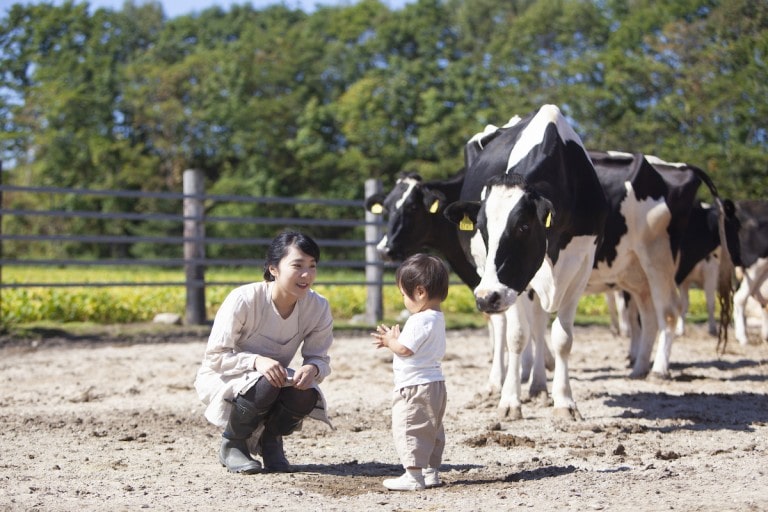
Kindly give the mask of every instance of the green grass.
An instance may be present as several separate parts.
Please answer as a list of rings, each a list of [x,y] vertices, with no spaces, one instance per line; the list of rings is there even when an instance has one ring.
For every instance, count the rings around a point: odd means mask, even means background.
[[[185,289],[183,285],[146,286],[147,283],[184,283],[184,270],[137,267],[128,268],[95,266],[79,268],[25,267],[3,267],[2,272],[2,283],[132,283],[128,286],[86,287],[41,287],[9,288],[0,290],[0,328],[9,329],[38,324],[91,324],[104,325],[138,323],[151,321],[157,313],[167,312],[185,315]],[[360,328],[352,319],[365,312],[366,290],[364,285],[315,284],[314,289],[329,300],[337,329]],[[209,269],[205,276],[208,283],[228,283],[206,286],[206,312],[208,320],[212,320],[226,294],[237,284],[262,280],[261,269]],[[477,313],[471,291],[462,284],[452,285],[443,308],[449,328],[480,328],[486,325],[482,315]],[[592,295],[581,298],[576,323],[583,324],[609,324],[607,309],[602,295]],[[385,286],[383,294],[385,323],[396,323],[403,308],[401,295],[393,285]],[[365,281],[363,272],[329,270],[320,268],[318,283]],[[706,321],[706,313],[703,293],[699,290],[693,290],[690,297],[691,305],[689,318],[695,321]],[[384,280],[390,283],[394,280],[389,273]]]

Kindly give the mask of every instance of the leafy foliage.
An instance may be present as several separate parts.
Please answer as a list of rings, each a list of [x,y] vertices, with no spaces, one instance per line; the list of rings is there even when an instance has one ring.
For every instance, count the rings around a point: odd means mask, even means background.
[[[338,7],[319,7],[310,14],[280,4],[258,10],[247,4],[168,19],[159,3],[127,1],[120,10],[96,9],[68,0],[58,5],[17,2],[0,16],[0,156],[4,164],[3,183],[178,192],[184,169],[200,168],[206,176],[206,190],[216,194],[362,199],[365,178],[380,177],[388,186],[400,171],[417,171],[427,179],[450,176],[462,166],[464,142],[488,123],[501,124],[544,103],[559,104],[590,148],[646,152],[671,161],[689,161],[710,173],[722,194],[733,199],[763,198],[768,179],[768,3],[757,0],[419,0],[393,11],[377,0],[364,0]],[[100,199],[78,196],[59,207],[70,210],[167,212],[170,206],[157,198]],[[122,224],[82,219],[77,231],[115,235],[162,234],[168,229],[160,223]],[[57,231],[57,220],[2,218],[4,233],[44,233]],[[68,242],[55,249],[69,256],[102,258],[115,249]],[[125,249],[124,258],[168,255],[168,248],[142,245]],[[218,213],[229,216],[268,216],[273,211],[243,204]],[[6,194],[2,201],[7,208],[24,208],[20,195]],[[321,232],[324,239],[353,236],[342,227]],[[269,236],[268,229],[254,227],[242,236]],[[306,208],[297,214],[323,216]]]
[[[134,269],[98,266],[73,269],[54,269],[47,267],[11,267],[4,269],[4,282],[9,283],[136,283],[130,286],[90,287],[9,288],[2,290],[0,305],[0,329],[40,322],[111,324],[151,321],[157,313],[175,313],[183,317],[185,308],[184,276],[182,271],[154,268],[142,268],[139,273]],[[329,300],[336,325],[340,327],[355,325],[352,318],[365,312],[366,288],[362,285],[317,284],[314,289]],[[234,286],[262,279],[257,269],[213,269],[207,271],[206,280],[212,284],[206,287],[206,317],[212,320],[225,297]],[[482,316],[477,313],[474,298],[468,287],[458,284],[450,287],[448,299],[441,305],[450,328],[469,327],[484,328],[485,324]],[[607,308],[602,294],[584,296],[579,303],[577,323],[607,323]],[[403,323],[401,314],[404,309],[401,295],[395,286],[384,286],[384,323]],[[351,272],[321,269],[318,283],[351,283],[363,281],[365,277]],[[689,318],[699,322],[707,321],[706,306],[702,290],[691,290]],[[180,283],[174,285],[160,283]]]

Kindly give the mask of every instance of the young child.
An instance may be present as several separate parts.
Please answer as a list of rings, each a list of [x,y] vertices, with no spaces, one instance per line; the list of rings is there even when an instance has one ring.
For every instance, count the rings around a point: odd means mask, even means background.
[[[383,480],[383,485],[390,490],[418,490],[442,485],[437,471],[441,463],[445,440],[443,421],[447,397],[441,363],[446,347],[445,321],[440,306],[448,294],[449,276],[446,267],[439,258],[424,254],[417,254],[405,260],[396,271],[396,280],[406,308],[411,314],[400,333],[399,324],[392,327],[379,325],[376,332],[371,334],[375,339],[374,344],[377,348],[386,347],[393,353],[394,388],[392,407],[392,430],[397,452],[405,471],[399,478]]]

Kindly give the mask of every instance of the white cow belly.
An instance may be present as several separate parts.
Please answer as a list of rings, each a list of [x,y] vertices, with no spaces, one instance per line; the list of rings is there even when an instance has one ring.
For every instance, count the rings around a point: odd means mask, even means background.
[[[542,308],[548,312],[558,311],[564,299],[571,299],[574,294],[579,295],[583,293],[596,250],[596,236],[577,236],[572,239],[564,250],[560,251],[557,263],[553,268],[551,260],[547,257],[531,281],[530,285],[539,297]]]

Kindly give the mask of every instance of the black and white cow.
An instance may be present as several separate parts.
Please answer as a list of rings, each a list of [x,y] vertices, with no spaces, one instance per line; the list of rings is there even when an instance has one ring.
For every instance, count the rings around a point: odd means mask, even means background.
[[[541,323],[536,312],[526,305],[535,303],[539,310],[557,314],[551,328],[551,346],[555,359],[552,393],[556,416],[580,418],[571,390],[568,372],[568,359],[573,341],[572,329],[577,306],[586,285],[605,223],[607,203],[593,166],[580,139],[556,106],[546,105],[524,118],[515,118],[502,128],[488,130],[470,139],[465,149],[466,175],[460,201],[447,206],[445,215],[460,227],[462,247],[477,265],[482,279],[474,291],[478,309],[490,313],[512,311],[507,329],[508,368],[515,369],[519,367],[519,356],[532,333]],[[519,378],[505,378],[499,408],[501,413],[521,418]],[[534,301],[524,301],[520,297],[534,297]]]
[[[696,167],[684,164],[670,164],[653,157],[636,154],[591,151],[590,155],[609,202],[610,211],[606,225],[605,237],[596,257],[595,265],[587,287],[589,294],[619,289],[628,291],[639,314],[640,322],[631,332],[632,340],[629,358],[634,362],[631,377],[640,379],[652,371],[656,376],[667,378],[669,374],[669,359],[676,326],[681,310],[681,301],[675,280],[682,247],[697,191],[702,181],[706,184],[722,208],[716,189],[708,176]],[[688,250],[694,262],[711,252],[711,248],[705,251]],[[658,336],[658,345],[652,370],[650,366],[652,348]]]
[[[705,294],[708,317],[708,330],[714,336],[722,336],[727,328],[730,316],[729,305],[731,288],[726,285],[733,266],[724,261],[720,244],[720,214],[715,207],[699,203],[693,207],[681,244],[675,280],[680,293],[681,311],[675,330],[675,335],[679,336],[685,334],[685,319],[689,304],[689,290],[693,285],[702,288]],[[627,293],[623,290],[605,294],[611,317],[611,324],[621,335],[630,336],[632,332],[639,333],[641,329],[640,323],[637,319],[637,308]],[[723,226],[727,242],[728,255],[735,265],[740,261],[740,252],[738,231],[740,223],[736,217],[734,203],[727,199],[722,201],[724,217]],[[723,305],[719,321],[715,319],[716,294],[720,294]],[[630,360],[638,349],[635,345],[630,351]],[[637,335],[633,340],[637,344]]]
[[[444,217],[443,212],[447,204],[458,200],[465,174],[463,169],[448,180],[435,180],[424,182],[418,174],[410,173],[399,176],[392,190],[387,194],[375,194],[366,199],[366,210],[376,214],[385,214],[387,218],[387,232],[376,247],[379,253],[388,260],[402,260],[411,255],[428,248],[435,249],[441,253],[452,269],[468,286],[473,287],[479,283],[480,279],[474,266],[465,255],[459,244],[456,226]]]
[[[685,331],[685,319],[689,304],[689,290],[693,285],[701,288],[704,292],[708,317],[708,333],[716,337],[719,332],[718,323],[715,318],[716,295],[720,278],[722,252],[720,248],[720,215],[716,207],[699,202],[693,209],[681,245],[680,257],[675,279],[681,294],[681,312],[676,329],[676,335],[683,335]],[[736,215],[734,202],[724,199],[723,206],[725,216],[724,223],[728,252],[733,263],[739,266],[740,258],[739,233],[740,223]],[[720,316],[724,322],[728,318]]]
[[[735,337],[741,345],[748,345],[746,322],[746,307],[748,299],[752,297],[760,304],[762,312],[762,320],[761,337],[763,341],[768,341],[768,278],[768,201],[760,200],[736,201],[736,214],[741,224],[740,236],[741,260],[741,283],[734,295],[734,317]]]

